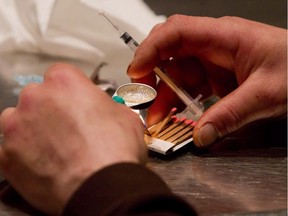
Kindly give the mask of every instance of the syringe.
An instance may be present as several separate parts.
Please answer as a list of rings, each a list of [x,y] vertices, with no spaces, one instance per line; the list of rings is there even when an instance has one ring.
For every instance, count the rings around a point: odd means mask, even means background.
[[[203,95],[199,95],[196,99],[194,99],[183,89],[175,84],[167,74],[161,68],[157,67],[156,66],[153,70],[157,76],[169,86],[177,95],[187,107],[186,108],[183,112],[185,113],[186,117],[196,120],[203,114],[204,107],[203,106],[199,101],[199,100],[202,96]],[[139,45],[135,40],[128,32],[124,31],[108,18],[104,12],[99,13],[99,14],[106,18],[109,22],[118,32],[120,36],[120,37],[129,48],[130,48],[134,53]]]

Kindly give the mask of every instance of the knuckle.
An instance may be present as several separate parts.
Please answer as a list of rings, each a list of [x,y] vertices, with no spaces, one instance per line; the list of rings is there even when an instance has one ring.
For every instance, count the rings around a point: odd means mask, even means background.
[[[46,72],[44,76],[44,82],[45,82],[57,89],[62,89],[63,86],[68,87],[75,87],[76,82],[77,83],[81,83],[80,80],[84,81],[82,80],[86,79],[87,81],[87,78],[80,69],[72,65],[64,63],[59,63],[52,65]]]
[[[75,71],[76,68],[73,66],[72,65],[60,62],[53,65],[49,68],[48,69],[45,74],[45,80],[50,80],[57,81],[66,80],[68,76],[70,76],[73,71]]]
[[[193,21],[192,23],[196,24],[197,19],[193,17],[179,14],[175,14],[169,17],[168,17],[165,24],[172,26],[175,32],[180,31],[180,32],[182,31],[184,32],[187,27],[187,26],[191,26],[191,21]],[[199,20],[198,21],[199,23]]]
[[[151,29],[151,33],[156,32],[157,32],[159,28],[163,25],[163,23],[159,23],[157,24]]]
[[[13,115],[15,111],[15,108],[6,108],[6,109],[2,111],[0,118],[0,131],[3,135],[2,134],[3,138],[5,134],[5,137],[10,134],[14,131],[16,130],[16,124],[14,120],[13,119]]]
[[[182,21],[189,17],[187,17],[187,16],[179,14],[176,14],[169,16],[164,23],[160,23],[155,25],[152,29],[151,32],[156,32],[163,26],[168,24],[168,25],[172,24],[176,26],[178,26],[178,24],[184,22]]]
[[[33,84],[31,84],[22,89],[22,90],[19,95],[19,99],[18,106],[16,106],[20,108],[24,108],[26,109],[30,107],[34,104],[35,100],[35,92],[37,92],[38,91],[34,88],[37,87]]]
[[[175,14],[170,16],[169,16],[167,20],[167,22],[171,22],[174,23],[177,22],[175,23],[181,22],[184,17],[187,17],[184,15],[179,14]]]

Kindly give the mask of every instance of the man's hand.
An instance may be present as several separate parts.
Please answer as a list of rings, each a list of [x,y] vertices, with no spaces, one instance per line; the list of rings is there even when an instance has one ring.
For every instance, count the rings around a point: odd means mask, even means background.
[[[36,208],[52,215],[60,215],[65,205],[72,194],[91,174],[107,166],[121,162],[144,163],[146,159],[146,147],[143,140],[143,128],[140,118],[128,108],[115,102],[104,92],[99,89],[79,70],[69,65],[59,64],[52,67],[46,72],[44,82],[40,84],[32,84],[24,89],[19,97],[19,102],[16,108],[8,108],[2,114],[0,120],[1,130],[4,135],[4,142],[0,147],[0,163],[1,173],[28,202]]]
[[[269,118],[278,118],[287,114],[287,30],[235,17],[225,17],[217,19],[211,18],[174,15],[165,22],[156,26],[138,48],[133,61],[128,69],[128,74],[133,81],[149,84],[157,88],[157,98],[149,111],[147,120],[150,125],[160,121],[170,109],[177,104],[178,97],[162,82],[156,87],[156,79],[152,69],[156,66],[164,67],[175,81],[194,97],[202,93],[206,98],[212,94],[219,95],[222,99],[208,110],[204,114],[199,120],[194,130],[194,143],[199,147],[206,147],[218,140],[234,132],[247,124],[260,119]],[[169,61],[172,56],[173,60]]]

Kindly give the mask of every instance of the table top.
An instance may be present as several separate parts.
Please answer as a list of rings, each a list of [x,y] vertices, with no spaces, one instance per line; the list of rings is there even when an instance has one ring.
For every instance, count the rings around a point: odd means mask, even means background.
[[[287,215],[287,121],[283,120],[259,122],[248,126],[233,135],[219,142],[209,149],[203,150],[196,149],[192,144],[174,155],[167,157],[151,154],[148,166],[161,176],[176,194],[186,199],[196,210],[201,215]]]
[[[287,164],[286,149],[278,148],[267,148],[263,149],[249,149],[217,153],[211,153],[200,155],[196,155],[189,151],[180,156],[167,160],[153,158],[148,165],[162,177],[175,193],[184,198],[192,205],[200,215],[273,215],[286,215],[287,203]]]

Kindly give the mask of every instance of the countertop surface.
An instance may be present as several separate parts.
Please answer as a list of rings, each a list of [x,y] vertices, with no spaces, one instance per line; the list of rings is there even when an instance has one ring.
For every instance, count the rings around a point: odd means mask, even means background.
[[[168,161],[154,158],[149,162],[149,167],[159,173],[176,194],[180,195],[190,202],[200,215],[287,215],[287,164],[286,149],[278,148],[267,148],[263,149],[249,149],[217,153],[209,153],[201,155],[196,155],[189,151]]]

